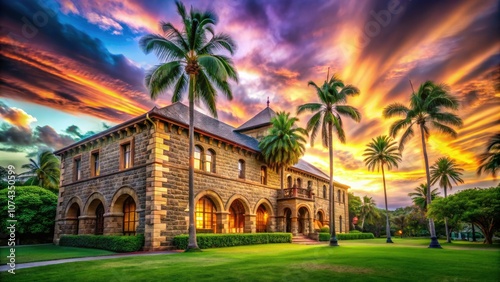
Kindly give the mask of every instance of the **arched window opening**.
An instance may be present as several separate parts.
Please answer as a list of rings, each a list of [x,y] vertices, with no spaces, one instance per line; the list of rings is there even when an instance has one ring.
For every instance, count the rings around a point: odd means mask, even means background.
[[[215,233],[216,221],[216,214],[217,210],[212,200],[208,197],[204,196],[197,202],[195,212],[196,212],[195,216],[196,220],[196,229],[210,230]]]
[[[238,177],[241,179],[245,179],[245,161],[240,159],[238,162]]]
[[[261,166],[261,172],[260,170],[261,180],[261,184],[266,185],[267,185],[267,167],[265,166]]]
[[[230,233],[243,233],[244,231],[245,216],[244,215],[245,211],[243,205],[240,200],[235,200],[231,205],[229,211],[229,229]]]
[[[293,187],[292,178],[293,177],[289,176],[287,178],[287,186],[288,184],[287,188],[291,188]]]
[[[323,198],[325,198],[326,200],[327,196],[327,190],[326,185],[323,185]]]
[[[96,219],[95,231],[95,235],[102,235],[104,230],[104,207],[102,203],[99,203],[99,204],[96,209],[95,213]]]
[[[210,149],[206,151],[205,158],[205,171],[215,173],[215,152],[212,150]]]
[[[198,146],[195,146],[194,157],[194,168],[196,169],[200,169],[202,168],[201,165],[202,148]]]
[[[337,200],[340,204],[341,200],[341,191],[339,190],[337,190]]]
[[[345,193],[346,192],[342,191],[342,201],[345,205]]]
[[[301,178],[297,178],[297,186],[298,188],[302,188],[302,179]]]
[[[320,211],[318,211],[317,214],[317,220],[319,224],[320,229],[323,225],[324,220],[323,215],[324,214]]]
[[[136,205],[132,197],[129,196],[124,202],[123,207],[123,215],[124,213],[123,222],[123,234],[126,235],[135,235],[136,233],[136,226],[137,220],[136,209]]]
[[[260,205],[257,211],[257,221],[256,232],[267,232],[268,216],[268,214],[264,206],[262,205]]]

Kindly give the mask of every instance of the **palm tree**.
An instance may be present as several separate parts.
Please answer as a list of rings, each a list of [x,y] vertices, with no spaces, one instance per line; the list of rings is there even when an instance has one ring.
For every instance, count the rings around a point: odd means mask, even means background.
[[[429,201],[427,199],[429,193],[427,184],[422,183],[417,187],[414,190],[415,192],[408,193],[408,196],[410,196],[414,204],[419,207],[422,211],[426,212]],[[430,193],[431,197],[431,200],[433,200],[441,193],[439,193],[437,188],[432,190]]]
[[[364,227],[365,221],[372,222],[373,222],[374,219],[379,218],[379,214],[377,209],[375,200],[371,197],[368,197],[366,194],[363,198],[363,203],[361,207],[361,228],[363,231]]]
[[[199,250],[196,239],[196,233],[194,217],[194,128],[193,124],[194,118],[194,102],[202,101],[213,116],[217,118],[216,103],[217,93],[216,88],[230,100],[232,99],[232,91],[228,80],[238,81],[237,73],[230,58],[222,55],[213,54],[217,51],[222,50],[233,54],[235,49],[235,43],[228,34],[215,34],[213,28],[218,20],[216,14],[210,11],[202,12],[191,8],[188,15],[182,3],[176,1],[177,11],[181,17],[183,26],[182,32],[171,23],[160,22],[164,35],[152,34],[146,35],[140,39],[140,45],[145,53],[155,52],[162,63],[152,68],[145,77],[145,82],[150,92],[151,98],[155,99],[168,89],[173,88],[172,102],[182,101],[185,90],[188,89],[189,111],[189,172],[188,176],[189,186],[189,243],[186,251]]]
[[[295,126],[298,119],[294,117],[292,118],[289,117],[290,113],[278,112],[276,116],[271,119],[272,126],[269,131],[269,134],[264,137],[259,143],[259,147],[266,163],[268,164],[271,169],[275,169],[280,172],[280,178],[281,192],[283,195],[284,177],[284,170],[289,166],[296,164],[305,151],[305,146],[306,140],[303,136],[307,136],[307,133],[305,129]]]
[[[34,177],[31,178],[31,185],[35,184],[44,188],[55,190],[57,190],[59,186],[60,170],[60,161],[52,152],[47,150],[40,153],[38,156],[36,161],[30,158],[30,163],[22,165],[21,167],[29,170],[23,174],[34,174]]]
[[[384,135],[385,136],[379,136],[375,139],[372,139],[372,142],[367,145],[364,156],[366,157],[364,161],[369,170],[373,171],[377,167],[377,171],[382,170],[383,181],[384,189],[385,207],[386,213],[386,223],[387,243],[393,243],[391,239],[390,229],[389,214],[387,200],[386,186],[384,166],[386,166],[389,171],[393,166],[397,168],[398,164],[401,160],[401,155],[394,140],[388,136]]]
[[[348,96],[354,96],[359,95],[359,89],[351,85],[346,85],[339,78],[334,75],[329,79],[327,74],[327,78],[321,87],[312,81],[309,81],[308,85],[314,87],[319,98],[320,102],[316,103],[308,103],[298,107],[297,114],[307,111],[313,113],[307,124],[306,130],[310,133],[310,141],[312,147],[319,131],[321,130],[321,137],[323,146],[329,150],[329,165],[330,169],[329,176],[329,187],[330,211],[331,213],[329,223],[331,233],[330,246],[338,246],[336,235],[334,220],[335,216],[334,203],[333,178],[333,137],[334,131],[341,143],[345,143],[346,139],[341,116],[353,119],[354,121],[359,122],[361,118],[360,112],[355,108],[346,104]]]
[[[488,172],[492,174],[493,178],[496,178],[496,173],[500,166],[500,132],[490,137],[486,151],[486,152],[480,155],[480,165],[477,170],[477,174],[480,175],[484,172]]]
[[[430,130],[433,129],[456,138],[457,133],[451,126],[461,127],[463,123],[461,118],[452,113],[443,111],[446,109],[457,110],[459,104],[457,99],[449,94],[449,90],[447,86],[443,84],[437,85],[431,81],[427,81],[421,84],[417,92],[413,92],[410,99],[410,108],[397,102],[386,107],[383,113],[385,118],[390,118],[396,116],[402,116],[403,118],[398,120],[391,125],[390,130],[390,135],[395,138],[401,129],[405,129],[400,141],[400,151],[402,152],[405,144],[414,136],[414,129],[413,125],[417,124],[420,131],[428,188],[431,185],[428,159],[426,145],[426,141],[430,135]],[[429,217],[429,222],[431,239],[430,248],[441,248],[436,236],[433,218]],[[432,203],[430,193],[427,198],[428,204]]]
[[[450,180],[451,179],[455,184],[459,184],[456,182],[465,183],[461,177],[463,169],[459,167],[456,162],[448,157],[440,157],[430,169],[431,175],[431,184],[433,185],[439,181],[439,185],[444,191],[444,197],[447,198],[447,191],[448,187],[451,191],[452,186]],[[447,218],[445,218],[445,227],[447,239],[447,243],[451,243],[451,239],[449,234],[448,223]]]

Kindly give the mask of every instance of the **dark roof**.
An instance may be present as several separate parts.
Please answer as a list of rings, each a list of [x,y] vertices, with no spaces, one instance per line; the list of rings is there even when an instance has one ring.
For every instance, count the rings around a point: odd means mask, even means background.
[[[197,131],[205,132],[211,135],[217,136],[228,141],[235,143],[256,151],[260,151],[258,147],[258,140],[255,139],[247,135],[235,131],[235,128],[229,125],[211,117],[196,111],[194,113],[194,126]],[[178,102],[171,105],[158,109],[153,110],[153,112],[184,125],[189,126],[189,108],[185,105],[179,102]]]
[[[270,125],[271,124],[270,119],[277,115],[276,114],[270,107],[266,107],[266,108],[253,117],[249,120],[236,129],[240,132],[257,128]]]

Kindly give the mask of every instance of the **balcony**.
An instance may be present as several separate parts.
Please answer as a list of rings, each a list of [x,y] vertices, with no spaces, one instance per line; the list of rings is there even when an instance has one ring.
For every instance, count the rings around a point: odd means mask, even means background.
[[[287,199],[298,198],[303,199],[314,200],[314,194],[312,189],[308,189],[302,188],[292,187],[294,188],[287,188],[282,191],[279,192],[279,196],[278,199]]]

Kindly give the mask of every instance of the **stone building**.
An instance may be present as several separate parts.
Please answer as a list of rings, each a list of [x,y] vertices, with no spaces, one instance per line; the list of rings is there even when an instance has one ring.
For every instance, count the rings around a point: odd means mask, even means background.
[[[145,234],[145,250],[161,250],[171,248],[173,236],[188,232],[188,107],[180,102],[160,109],[155,108],[142,115],[55,152],[61,157],[61,177],[54,240],[57,244],[62,234],[89,234],[124,235]],[[236,128],[195,111],[195,219],[198,232],[223,233],[248,232],[289,232],[308,235],[329,222],[328,175],[310,164],[302,160],[286,171],[284,191],[280,190],[279,173],[266,167],[259,152],[258,141],[264,136],[271,125],[269,120],[276,114],[269,106],[241,126]],[[334,182],[336,232],[346,232],[348,228],[347,186]]]

